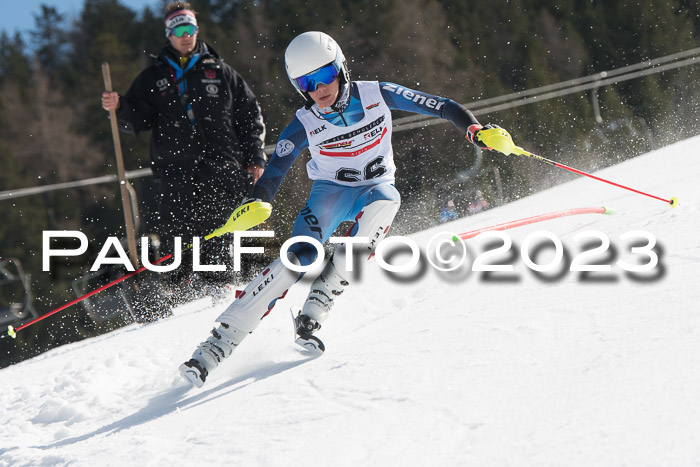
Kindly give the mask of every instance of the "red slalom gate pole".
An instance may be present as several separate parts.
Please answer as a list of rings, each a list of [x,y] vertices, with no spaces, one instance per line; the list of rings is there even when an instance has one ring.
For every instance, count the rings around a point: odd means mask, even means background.
[[[613,209],[602,207],[589,207],[587,208],[578,208],[554,212],[553,213],[543,214],[492,226],[479,229],[459,234],[452,239],[456,242],[459,239],[465,240],[476,236],[483,232],[490,231],[499,231],[506,230],[525,225],[561,217],[583,214],[600,214],[611,215],[615,212]]]
[[[15,328],[12,326],[8,326],[7,334],[0,335],[0,339],[8,335],[13,338],[16,338],[16,333],[22,330],[71,306],[85,299],[111,287],[121,282],[142,272],[147,269],[144,265],[138,269],[123,276],[99,288],[87,293],[80,297],[53,310],[29,322]],[[172,257],[171,253],[153,262],[153,266]]]

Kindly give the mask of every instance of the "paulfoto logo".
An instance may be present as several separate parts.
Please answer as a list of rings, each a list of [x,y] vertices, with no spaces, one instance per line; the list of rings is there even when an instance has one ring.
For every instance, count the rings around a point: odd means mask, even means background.
[[[426,244],[424,252],[414,239],[403,236],[390,236],[374,244],[366,237],[332,237],[327,241],[347,250],[347,272],[353,272],[354,253],[364,254],[366,259],[375,259],[380,268],[391,273],[406,273],[415,269],[425,260],[435,271],[446,272],[467,269],[473,272],[492,273],[513,273],[519,263],[536,274],[569,272],[586,273],[611,273],[617,271],[640,274],[662,269],[661,254],[654,235],[644,230],[630,231],[618,236],[613,243],[606,233],[594,230],[582,231],[571,238],[574,245],[566,245],[552,232],[541,230],[530,233],[517,246],[506,232],[489,230],[472,237],[474,241],[469,244],[457,234],[450,232],[441,232],[432,236]],[[286,268],[298,272],[308,272],[321,265],[325,259],[325,249],[320,241],[310,236],[295,236],[281,244],[279,255]],[[148,259],[149,237],[141,237],[140,260],[144,268],[156,272],[169,272],[180,267],[183,252],[192,249],[192,271],[225,271],[227,266],[202,264],[200,257],[201,238],[194,236],[192,244],[183,248],[182,238],[175,237],[175,252],[153,263]],[[51,258],[79,256],[87,252],[89,244],[86,235],[79,231],[43,231],[42,267],[44,271],[50,271]],[[89,271],[96,271],[106,265],[120,265],[133,272],[135,268],[117,237],[109,237],[102,246]],[[266,253],[263,247],[240,245],[243,238],[274,238],[274,231],[235,231],[232,236],[233,269],[240,272],[242,255]],[[287,252],[294,245],[302,242],[312,245],[318,254],[314,262],[308,265],[296,265],[287,260]],[[78,240],[80,246],[68,249],[55,247],[55,241],[60,238]],[[172,258],[169,265],[158,265],[162,260]],[[364,247],[355,251],[353,246]],[[404,252],[410,252],[407,260]]]
[[[496,230],[489,230],[472,237],[473,241],[468,244],[456,234],[444,232],[434,235],[427,243],[427,259],[433,268],[442,272],[449,272],[467,269],[472,272],[510,274],[523,267],[542,278],[549,273],[561,278],[567,273],[581,273],[582,279],[590,278],[590,274],[607,274],[623,272],[634,278],[659,278],[664,269],[662,261],[663,253],[653,234],[643,230],[628,231],[612,239],[606,233],[595,230],[582,231],[573,235],[565,242],[552,232],[544,230],[533,231],[516,243],[507,233]]]

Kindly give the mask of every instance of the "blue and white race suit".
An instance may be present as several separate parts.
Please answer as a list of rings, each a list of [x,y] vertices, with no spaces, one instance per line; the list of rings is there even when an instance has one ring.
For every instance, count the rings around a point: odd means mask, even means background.
[[[252,190],[251,197],[271,202],[282,181],[296,159],[304,149],[310,149],[311,159],[307,166],[307,173],[314,182],[306,204],[296,219],[291,236],[309,236],[325,243],[342,221],[353,221],[366,205],[378,200],[400,201],[399,192],[394,188],[395,170],[391,140],[392,130],[391,109],[438,117],[450,121],[465,135],[469,126],[478,123],[474,116],[460,104],[450,99],[432,95],[387,82],[365,81],[352,81],[350,90],[349,103],[343,112],[321,113],[316,106],[298,110],[295,117],[283,131],[263,175]],[[290,248],[304,266],[316,260],[316,249],[300,241]]]

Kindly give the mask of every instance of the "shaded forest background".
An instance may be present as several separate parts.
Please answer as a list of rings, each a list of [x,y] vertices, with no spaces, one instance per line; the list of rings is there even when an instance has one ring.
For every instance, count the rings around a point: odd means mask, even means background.
[[[267,126],[267,145],[272,144],[300,104],[284,72],[284,49],[291,39],[305,30],[322,30],[332,35],[344,49],[353,79],[390,81],[466,103],[576,78],[637,63],[700,46],[700,6],[696,0],[517,0],[488,2],[439,0],[327,1],[268,0],[240,1],[194,0],[202,38],[243,75],[260,100]],[[116,173],[109,122],[99,100],[103,87],[100,65],[109,61],[114,88],[122,94],[163,45],[162,8],[133,11],[116,0],[86,0],[78,18],[66,18],[46,5],[36,12],[35,26],[28,36],[0,34],[0,191],[78,180]],[[478,117],[482,123],[496,123],[509,130],[519,146],[583,170],[595,170],[655,148],[699,133],[700,70],[694,65],[598,89],[602,123],[596,121],[589,91]],[[35,309],[41,315],[75,297],[70,282],[84,273],[107,236],[123,236],[121,203],[117,184],[102,184],[0,201],[0,258],[17,257],[31,275]],[[570,174],[531,161],[487,153],[481,157],[450,124],[394,133],[398,181],[404,202],[394,227],[394,234],[404,234],[438,224],[439,210],[447,199],[454,199],[462,216],[478,188],[492,205],[508,202],[571,178]],[[58,344],[103,332],[77,306],[61,315],[41,322],[14,341],[0,340],[0,366]],[[92,251],[82,257],[52,263],[52,272],[41,272],[42,230],[79,229],[89,237]],[[284,240],[309,187],[302,157],[284,182],[269,227]],[[121,137],[127,171],[149,166],[147,135]],[[133,181],[140,199],[141,233],[153,231],[153,179],[147,177]],[[0,291],[0,306],[12,300],[11,293]]]

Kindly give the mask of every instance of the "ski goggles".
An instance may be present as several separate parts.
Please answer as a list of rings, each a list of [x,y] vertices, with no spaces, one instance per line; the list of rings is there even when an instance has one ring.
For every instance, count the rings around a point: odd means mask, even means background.
[[[194,35],[198,31],[198,27],[190,24],[183,24],[185,25],[180,25],[173,28],[171,34],[179,38],[183,37],[186,32],[190,37]]]
[[[330,85],[339,75],[339,71],[333,63],[331,63],[318,69],[311,73],[302,76],[295,79],[297,85],[302,92],[315,92],[319,84]]]

